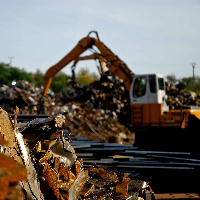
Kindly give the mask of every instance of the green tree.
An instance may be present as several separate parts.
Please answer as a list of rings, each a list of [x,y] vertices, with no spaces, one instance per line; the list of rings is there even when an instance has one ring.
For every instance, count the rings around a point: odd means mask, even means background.
[[[200,94],[200,77],[196,76],[194,82],[193,81],[193,77],[184,77],[177,80],[177,84],[176,86],[180,89],[186,90],[186,91],[190,92],[192,91],[198,93],[196,94]]]
[[[34,82],[34,80],[31,73],[28,73],[24,70],[20,70],[19,68],[15,67],[10,67],[10,65],[9,64],[1,63],[0,64],[0,72],[1,70],[0,77],[0,83],[1,85],[4,84],[8,85],[12,83],[13,80],[24,80],[30,82]]]
[[[91,75],[88,68],[81,68],[78,73],[77,77],[77,81],[83,85],[86,85],[91,83],[96,79],[96,76],[94,80],[93,76],[94,77],[92,74]]]
[[[21,70],[15,67],[10,67],[10,73],[12,81],[15,80],[23,80],[33,83],[34,81],[32,74],[33,73],[29,73],[24,70]]]
[[[63,92],[61,93],[65,94],[67,89],[66,83],[69,78],[69,76],[62,72],[60,72],[56,74],[52,81],[51,87],[50,87],[52,91],[54,91],[56,93]]]
[[[171,73],[171,74],[166,76],[166,80],[170,83],[172,84],[176,84],[177,83],[177,79],[175,74]]]
[[[177,87],[180,89],[186,89],[186,86],[188,88],[189,86],[190,88],[193,83],[193,78],[191,77],[184,77],[179,79],[178,80]]]
[[[89,75],[95,80],[98,80],[99,78],[98,74],[94,72]]]
[[[41,87],[43,85],[44,79],[44,75],[41,71],[40,69],[37,69],[35,74],[33,74],[34,82],[37,87]]]
[[[0,85],[5,84],[7,85],[11,83],[10,76],[9,64],[1,63],[0,64],[0,73],[1,71],[0,76]]]

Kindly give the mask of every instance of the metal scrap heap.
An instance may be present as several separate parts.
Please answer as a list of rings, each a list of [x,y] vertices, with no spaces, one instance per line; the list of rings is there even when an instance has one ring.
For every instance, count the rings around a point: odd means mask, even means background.
[[[70,136],[64,138],[63,129],[67,118],[66,113],[59,113],[44,119],[36,119],[20,126],[17,123],[18,109],[16,109],[14,120],[8,116],[7,112],[0,108],[0,144],[1,151],[0,156],[1,160],[0,165],[0,199],[64,199],[76,200],[81,199],[127,199],[154,199],[154,194],[147,182],[136,180],[131,180],[128,173],[109,172],[94,164],[87,170],[84,170],[82,163],[83,161],[79,160],[75,153],[74,149],[71,145],[71,140]]]
[[[69,132],[73,133],[78,137],[87,137],[89,140],[94,141],[99,141],[108,143],[113,143],[134,144],[135,142],[135,134],[128,129],[130,128],[128,128],[122,124],[110,113],[105,112],[105,110],[99,109],[90,108],[90,107],[82,103],[76,103],[78,102],[71,103],[71,102],[66,104],[64,108],[60,109],[62,110],[66,110],[68,112],[67,116],[66,125],[68,128]]]
[[[74,85],[73,89],[68,91],[68,96],[64,98],[61,98],[64,105],[67,102],[80,102],[84,103],[90,107],[93,108],[103,110],[114,117],[126,123],[130,123],[130,106],[129,93],[126,89],[122,79],[120,79],[116,76],[112,75],[114,74],[108,73],[110,74],[105,75],[99,79],[88,85],[83,86],[76,82]],[[125,116],[126,120],[123,120]]]
[[[170,109],[175,109],[177,107],[184,106],[182,105],[187,105],[200,106],[200,95],[198,95],[194,92],[189,92],[182,89],[181,90],[173,84],[170,84],[166,82],[165,84],[166,90],[167,98],[166,102]]]
[[[114,118],[120,119],[124,121],[124,116],[126,116],[126,120],[125,123],[129,122],[130,118],[127,114],[130,114],[129,95],[125,88],[122,80],[114,76],[105,76],[103,78],[90,84],[91,85],[82,86],[78,83],[74,84],[74,88],[67,91],[67,96],[63,96],[59,94],[55,94],[50,91],[47,96],[43,96],[43,90],[37,87],[33,84],[26,81],[18,81],[8,86],[6,85],[0,87],[0,106],[9,113],[13,113],[16,106],[20,108],[20,114],[50,114],[58,112],[64,106],[69,102],[81,102],[87,105],[92,108],[99,109],[103,112],[105,112]]]
[[[22,81],[13,81],[13,83],[9,85],[3,85],[0,89],[0,107],[1,107],[9,113],[14,113],[15,108],[16,106],[20,108],[20,113],[23,114],[43,114],[47,111],[45,107],[43,106],[45,101],[46,104],[51,104],[51,101],[53,98],[54,93],[50,93],[48,96],[44,97],[42,93],[42,89],[35,86],[35,84],[26,81],[20,80]]]
[[[117,119],[123,124],[127,126],[130,125],[131,113],[129,95],[128,91],[126,89],[122,80],[110,73],[106,74],[98,80],[88,85],[82,86],[78,82],[74,82],[72,89],[68,89],[66,92],[66,96],[64,96],[59,93],[55,94],[50,90],[47,96],[43,96],[43,89],[37,87],[32,83],[25,81],[21,81],[13,82],[10,86],[4,85],[0,88],[0,106],[9,113],[13,113],[16,106],[20,108],[20,114],[52,114],[60,111],[70,102],[76,102],[83,103],[91,108],[99,111],[103,114],[105,113],[108,117]],[[167,97],[166,102],[170,109],[186,105],[193,105],[200,106],[200,96],[193,92],[188,92],[180,89],[174,85],[166,82],[165,84]],[[69,79],[67,83],[69,85],[73,83]]]

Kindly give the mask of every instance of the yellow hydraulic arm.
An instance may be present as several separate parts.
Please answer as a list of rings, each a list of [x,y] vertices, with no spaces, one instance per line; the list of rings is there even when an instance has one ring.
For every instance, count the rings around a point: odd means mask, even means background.
[[[80,40],[76,46],[63,58],[56,64],[49,68],[46,73],[44,79],[44,96],[46,96],[54,76],[63,68],[72,61],[77,59],[82,53],[88,49],[92,49],[93,46],[96,46],[100,52],[99,56],[104,58],[104,62],[105,60],[107,64],[107,66],[112,73],[122,79],[128,91],[130,90],[130,87],[132,80],[134,74],[133,73],[124,62],[117,57],[110,49],[99,40],[97,32],[95,32],[97,36],[97,38],[89,37],[90,33],[95,31],[91,31],[88,35],[88,36]]]
[[[73,66],[75,67],[80,60],[85,60],[94,59],[94,60],[98,59],[99,60],[100,68],[100,70],[98,66],[98,69],[101,76],[103,75],[105,71],[105,67],[109,66],[109,65],[107,61],[99,54],[97,53],[96,53],[86,56],[82,56],[81,58],[81,56],[75,59],[74,62]],[[111,67],[107,67],[109,68]]]

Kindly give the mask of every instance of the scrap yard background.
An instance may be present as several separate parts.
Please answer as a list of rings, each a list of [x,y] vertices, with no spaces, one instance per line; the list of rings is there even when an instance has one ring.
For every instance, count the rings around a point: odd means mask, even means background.
[[[12,1],[0,1],[0,22],[1,26],[0,39],[1,46],[0,51],[0,200],[142,200],[175,199],[200,199],[200,151],[199,138],[200,116],[200,72],[199,68],[200,60],[200,28],[199,24],[200,12],[200,0],[161,0],[122,1],[118,0],[85,0],[67,1],[63,0],[53,1],[38,0],[30,1],[20,0]]]
[[[1,89],[1,105],[9,114],[14,119],[15,106],[20,106],[19,113],[17,120],[19,129],[30,146],[29,148],[39,140],[44,140],[39,136],[44,130],[39,125],[41,121],[57,113],[62,113],[67,116],[63,132],[65,137],[70,138],[71,144],[75,151],[75,153],[79,160],[83,159],[83,168],[87,171],[94,163],[100,168],[113,172],[130,173],[130,178],[134,180],[144,180],[148,182],[155,193],[153,198],[198,198],[199,188],[198,184],[190,184],[198,181],[199,177],[199,173],[200,161],[199,157],[194,157],[189,151],[170,151],[170,146],[168,151],[164,151],[154,146],[147,149],[138,148],[135,144],[135,134],[132,129],[129,118],[130,114],[129,98],[126,90],[122,82],[115,83],[119,79],[108,79],[102,79],[88,85],[79,87],[73,90],[73,96],[66,98],[62,98],[56,94],[51,94],[45,97],[42,95],[41,90],[34,85],[24,81],[19,81],[14,85],[6,86],[5,84]],[[173,106],[179,106],[180,102],[186,105],[192,103],[195,105],[199,103],[198,94],[181,91],[172,84],[166,83],[166,89],[168,96],[168,102]],[[50,136],[45,136],[46,140]],[[46,199],[50,198],[46,195]],[[75,91],[82,91],[79,93]]]

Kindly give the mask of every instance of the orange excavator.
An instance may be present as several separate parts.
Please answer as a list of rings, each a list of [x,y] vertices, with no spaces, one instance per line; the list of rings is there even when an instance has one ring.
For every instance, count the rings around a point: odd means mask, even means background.
[[[48,70],[45,75],[44,80],[44,95],[46,95],[51,84],[53,78],[57,72],[58,72],[68,64],[72,61],[74,61],[84,52],[89,49],[93,49],[91,50],[96,51],[91,47],[95,46],[99,49],[100,53],[101,54],[95,54],[99,57],[98,58],[102,57],[101,58],[100,60],[104,60],[108,64],[107,67],[109,67],[110,72],[111,72],[123,80],[126,87],[129,90],[132,81],[133,75],[133,74],[126,64],[121,60],[105,45],[99,40],[98,34],[96,31],[97,38],[89,37],[89,35],[95,31],[91,31],[88,35],[88,36],[80,40],[76,46],[63,58],[56,64],[50,68]]]
[[[124,62],[107,47],[104,43],[100,41],[97,31],[92,31],[85,38],[81,39],[75,47],[63,58],[56,64],[49,68],[44,77],[44,95],[46,95],[51,84],[53,78],[56,74],[58,72],[72,61],[74,61],[74,67],[79,60],[94,59],[98,59],[100,63],[100,71],[102,75],[104,72],[104,66],[106,66],[110,72],[122,79],[130,95],[131,113],[131,122],[137,135],[136,136],[136,144],[139,137],[138,142],[145,138],[146,138],[147,143],[142,142],[147,146],[152,137],[153,132],[156,138],[161,140],[164,139],[166,143],[174,141],[177,145],[178,140],[183,146],[187,145],[180,139],[183,137],[188,137],[188,133],[194,134],[196,127],[199,127],[200,114],[200,110],[198,107],[186,106],[181,106],[180,109],[169,110],[169,108],[166,104],[165,99],[166,98],[164,76],[161,74],[150,74],[138,75],[134,74]],[[93,54],[88,56],[80,57],[80,55],[88,49],[92,50]],[[96,38],[89,36],[93,32],[96,34]],[[98,48],[99,52],[96,51],[93,47]],[[159,146],[159,142],[155,144]],[[190,142],[188,139],[186,143]]]

